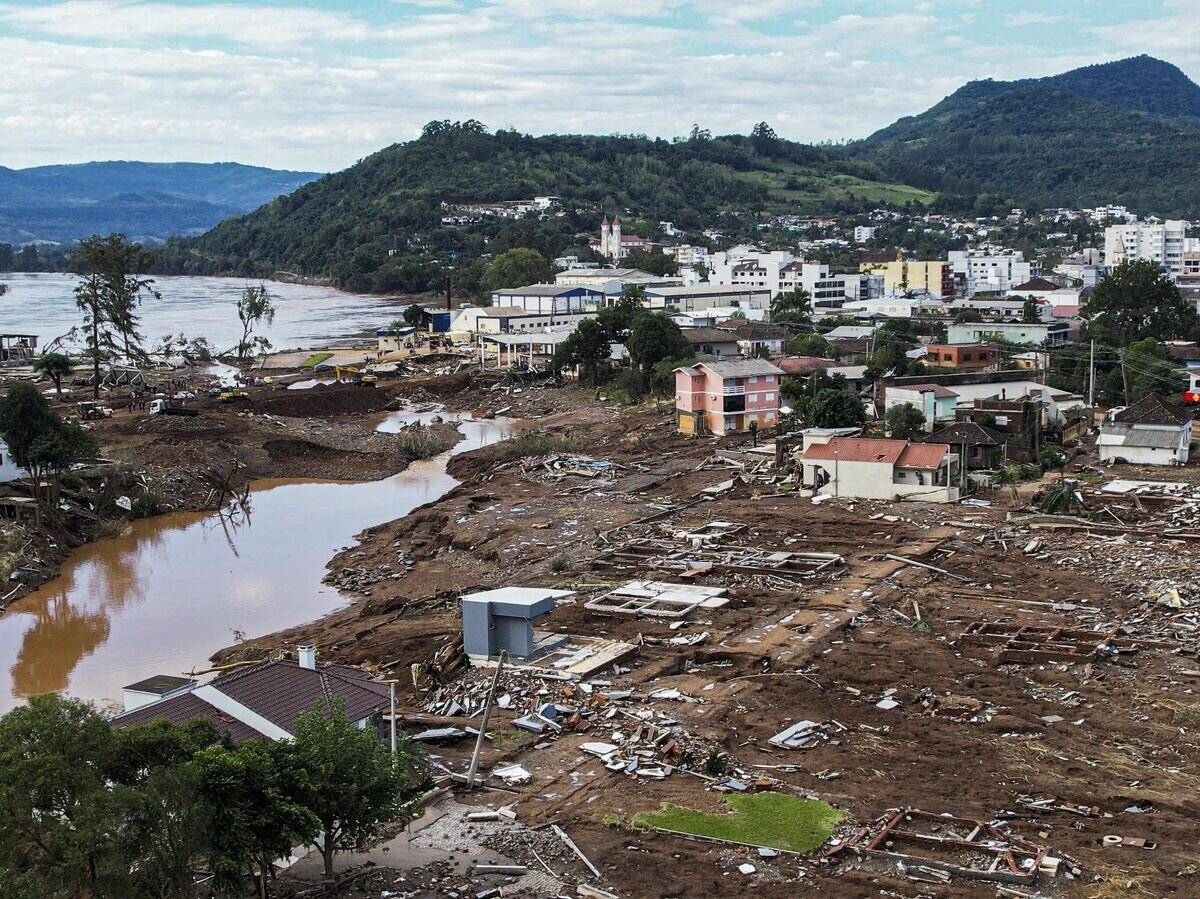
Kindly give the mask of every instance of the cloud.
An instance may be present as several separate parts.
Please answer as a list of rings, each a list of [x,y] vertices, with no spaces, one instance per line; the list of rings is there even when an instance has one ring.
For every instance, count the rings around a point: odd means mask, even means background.
[[[1066,20],[1068,16],[1035,11],[1024,10],[1008,15],[1005,19],[1005,24],[1011,27],[1021,27],[1033,25],[1052,24]]]
[[[175,0],[60,0],[46,4],[0,2],[0,53],[7,77],[0,79],[0,128],[22,137],[0,149],[0,164],[15,166],[103,158],[225,160],[318,170],[338,169],[387,144],[412,138],[428,120],[477,118],[492,127],[512,126],[530,132],[686,134],[694,121],[718,133],[743,132],[765,119],[783,136],[812,141],[862,137],[902,116],[920,112],[970,79],[1047,74],[1106,57],[1124,37],[1106,36],[1092,57],[1033,44],[996,44],[1002,14],[974,5],[979,20],[964,25],[950,0],[902,6],[897,2],[786,0],[630,0],[617,6],[606,0],[438,0],[333,6],[333,0],[265,1],[265,5]]]
[[[178,41],[217,39],[247,46],[277,50],[326,41],[365,41],[372,33],[367,24],[342,13],[303,8],[276,6],[241,6],[231,3],[215,3],[195,5],[131,2],[127,0],[67,0],[43,6],[21,6],[0,10],[0,21],[16,28],[58,37],[125,44],[174,39]]]

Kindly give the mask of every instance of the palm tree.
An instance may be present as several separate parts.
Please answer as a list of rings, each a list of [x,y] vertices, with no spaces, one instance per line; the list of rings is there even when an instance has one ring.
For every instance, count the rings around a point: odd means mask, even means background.
[[[777,295],[772,304],[772,317],[777,319],[783,316],[795,318],[807,318],[811,316],[812,309],[811,304],[811,295],[802,287],[797,287],[786,293],[782,292]]]
[[[1008,486],[1011,494],[1012,504],[1015,505],[1019,502],[1019,496],[1018,485],[1022,479],[1022,475],[1021,466],[1014,464],[1010,464],[1002,467],[995,472],[994,478],[998,483]]]

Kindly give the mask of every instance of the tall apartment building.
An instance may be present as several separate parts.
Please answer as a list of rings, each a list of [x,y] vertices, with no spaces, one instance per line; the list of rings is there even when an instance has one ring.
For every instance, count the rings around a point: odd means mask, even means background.
[[[954,273],[950,263],[945,261],[921,261],[901,259],[896,259],[880,264],[864,263],[861,267],[866,273],[883,276],[883,290],[888,293],[896,293],[905,291],[922,292],[933,298],[949,297],[955,295]]]
[[[828,265],[800,260],[785,251],[762,252],[746,247],[738,247],[714,254],[709,283],[739,287],[767,289],[772,297],[801,287],[810,295],[814,311],[839,309],[844,302],[869,299],[881,295],[883,280],[881,276],[860,273],[844,274],[831,272]]]
[[[949,251],[948,258],[953,274],[963,276],[966,281],[966,291],[968,296],[978,292],[1005,292],[1040,275],[1042,266],[1037,262],[1026,261],[1021,251],[1010,251],[1002,253],[983,253],[960,250]]]
[[[1111,226],[1105,229],[1105,263],[1111,267],[1126,261],[1141,259],[1154,261],[1174,275],[1184,274],[1185,253],[1200,251],[1200,240],[1187,237],[1188,222],[1180,219],[1156,223],[1140,223]]]

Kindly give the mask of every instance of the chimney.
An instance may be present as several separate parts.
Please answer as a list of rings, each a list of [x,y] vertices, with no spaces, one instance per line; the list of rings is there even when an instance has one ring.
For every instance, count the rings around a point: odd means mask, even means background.
[[[298,655],[299,667],[311,670],[316,670],[316,645],[308,644],[298,646]]]

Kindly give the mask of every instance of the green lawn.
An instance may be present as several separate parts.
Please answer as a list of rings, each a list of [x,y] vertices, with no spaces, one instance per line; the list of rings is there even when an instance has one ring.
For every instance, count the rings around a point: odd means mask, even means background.
[[[785,203],[789,207],[800,205],[818,211],[829,201],[845,199],[850,195],[872,202],[886,202],[902,204],[912,200],[925,204],[932,202],[935,194],[909,185],[882,181],[871,181],[850,174],[781,162],[774,170],[754,170],[735,173],[740,179],[765,186],[770,193],[772,200]]]
[[[823,845],[845,814],[822,801],[805,799],[789,795],[769,792],[749,795],[730,795],[723,798],[732,810],[726,814],[711,814],[667,803],[658,811],[641,813],[633,819],[634,826],[656,827],[696,835],[803,853],[811,852]]]
[[[318,352],[311,355],[301,363],[299,367],[314,367],[333,356],[333,352]]]

